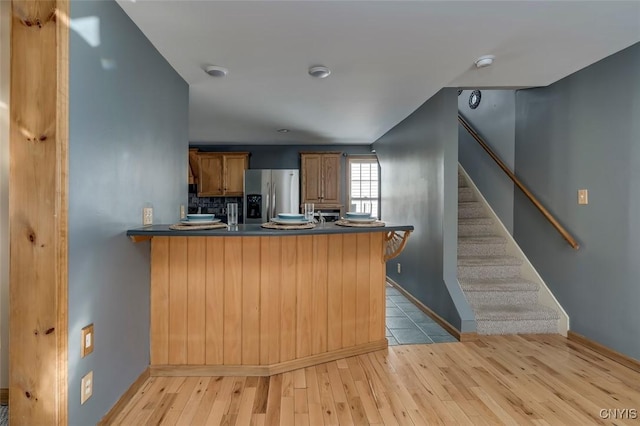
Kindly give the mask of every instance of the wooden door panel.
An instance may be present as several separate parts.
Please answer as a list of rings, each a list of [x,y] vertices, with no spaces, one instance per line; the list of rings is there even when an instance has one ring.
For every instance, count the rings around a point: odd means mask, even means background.
[[[329,204],[340,204],[340,155],[325,155],[322,160],[323,178],[323,186],[322,203]]]
[[[216,154],[199,154],[199,169],[198,196],[216,196],[223,195],[223,160],[222,155]]]
[[[224,185],[224,191],[225,195],[236,196],[242,196],[244,189],[244,173],[247,167],[247,154],[242,154],[240,155],[224,155],[224,176],[225,180]]]
[[[321,203],[321,186],[322,182],[321,178],[322,162],[322,157],[316,154],[308,155],[303,153],[302,158],[302,202],[306,202]]]

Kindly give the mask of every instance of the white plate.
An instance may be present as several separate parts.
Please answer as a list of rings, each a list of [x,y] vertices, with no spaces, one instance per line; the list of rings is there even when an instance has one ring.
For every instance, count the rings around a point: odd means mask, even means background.
[[[360,223],[371,223],[376,221],[378,219],[376,218],[368,217],[358,218],[348,217],[344,219],[349,222]]]
[[[369,218],[371,217],[371,213],[363,212],[346,212],[346,216],[348,217],[363,218]]]
[[[303,214],[285,213],[279,213],[277,218],[281,220],[301,220],[305,219]]]
[[[217,223],[221,222],[221,218],[215,218],[217,219],[209,220],[181,220],[181,224],[188,225],[208,225]]]
[[[271,221],[278,224],[289,225],[300,225],[309,223],[309,221],[305,219],[288,219],[272,218]]]

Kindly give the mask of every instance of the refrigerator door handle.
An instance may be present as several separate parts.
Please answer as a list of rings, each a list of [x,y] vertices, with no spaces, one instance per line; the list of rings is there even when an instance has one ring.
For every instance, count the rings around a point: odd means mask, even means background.
[[[268,181],[267,183],[267,191],[266,204],[266,208],[267,222],[269,222],[271,218],[270,215],[270,207],[271,189],[271,185]]]

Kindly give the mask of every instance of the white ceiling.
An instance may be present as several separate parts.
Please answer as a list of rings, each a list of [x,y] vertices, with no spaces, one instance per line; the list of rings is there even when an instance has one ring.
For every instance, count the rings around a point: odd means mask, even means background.
[[[397,124],[443,87],[464,87],[468,88],[545,86],[622,49],[640,41],[640,2],[580,1],[224,1],[118,0],[119,4],[161,53],[190,86],[189,142],[220,144],[371,143]],[[307,68],[318,63],[331,67],[332,73],[327,79],[314,79],[307,74]],[[230,69],[227,77],[214,79],[203,72],[206,64],[220,65]],[[487,53],[497,56],[493,67],[475,70],[474,59]],[[280,128],[291,129],[288,134],[277,133]]]

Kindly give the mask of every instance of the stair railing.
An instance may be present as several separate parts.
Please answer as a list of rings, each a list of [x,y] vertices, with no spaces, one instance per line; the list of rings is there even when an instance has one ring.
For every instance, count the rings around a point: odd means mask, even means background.
[[[578,250],[580,246],[573,236],[561,225],[541,203],[524,185],[505,164],[492,150],[488,145],[470,125],[459,112],[458,116],[458,120],[460,123],[467,131],[481,146],[498,165],[544,216],[569,244],[573,249]]]

